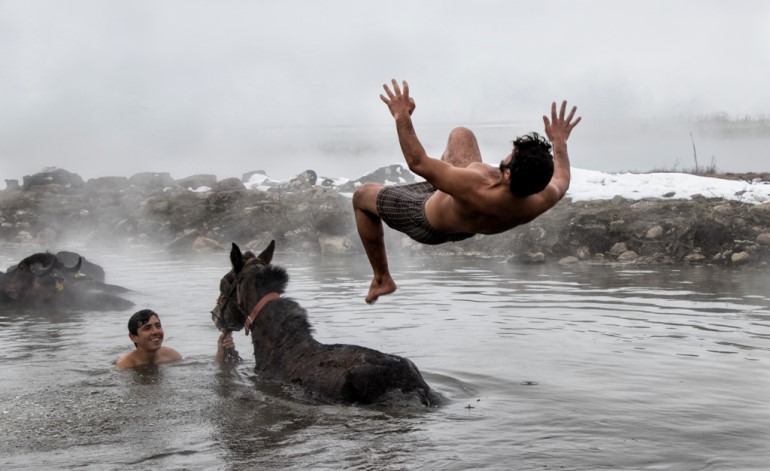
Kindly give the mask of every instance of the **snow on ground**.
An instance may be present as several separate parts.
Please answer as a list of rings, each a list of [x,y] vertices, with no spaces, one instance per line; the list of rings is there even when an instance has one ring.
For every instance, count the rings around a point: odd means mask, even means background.
[[[634,200],[649,198],[672,199],[688,199],[698,194],[708,198],[716,197],[756,204],[770,201],[770,182],[731,180],[680,173],[623,173],[615,174],[572,168],[570,187],[566,196],[574,201],[600,200],[611,199],[617,195]]]

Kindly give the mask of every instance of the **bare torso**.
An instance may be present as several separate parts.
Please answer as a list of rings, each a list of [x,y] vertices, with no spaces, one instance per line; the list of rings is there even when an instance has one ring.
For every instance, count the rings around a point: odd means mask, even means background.
[[[553,205],[547,205],[543,193],[549,190],[524,198],[514,197],[506,183],[502,181],[500,169],[475,161],[464,170],[474,173],[475,181],[454,195],[438,190],[429,198],[425,205],[425,211],[428,221],[436,230],[447,233],[462,232],[485,234],[497,234],[530,221]]]
[[[118,359],[116,363],[116,368],[131,368],[148,364],[160,364],[178,361],[182,359],[182,355],[175,350],[169,347],[162,346],[157,352],[147,352],[137,349],[132,351]]]

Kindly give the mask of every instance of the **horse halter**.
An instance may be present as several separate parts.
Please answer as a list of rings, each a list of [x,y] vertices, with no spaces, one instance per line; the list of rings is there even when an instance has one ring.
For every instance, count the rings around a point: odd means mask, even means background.
[[[260,312],[268,302],[272,301],[279,298],[280,294],[276,292],[271,292],[262,297],[248,315],[241,305],[240,287],[241,275],[248,266],[258,264],[265,267],[267,264],[256,256],[247,260],[239,273],[230,287],[229,293],[225,296],[220,295],[217,304],[220,308],[220,316],[216,316],[221,319],[222,312],[225,310],[234,293],[235,295],[235,307],[244,318],[244,331],[245,335],[249,335],[254,321]]]
[[[244,323],[244,333],[248,336],[251,330],[252,325],[259,313],[264,307],[268,302],[278,299],[280,296],[280,294],[276,292],[270,292],[262,297],[259,301],[254,307],[247,318]]]

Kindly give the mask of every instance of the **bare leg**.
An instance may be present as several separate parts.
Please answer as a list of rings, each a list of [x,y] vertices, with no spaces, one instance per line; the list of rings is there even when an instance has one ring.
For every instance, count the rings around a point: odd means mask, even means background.
[[[379,296],[389,294],[395,291],[397,287],[389,272],[387,256],[384,243],[384,233],[382,221],[376,211],[376,196],[383,185],[373,184],[365,184],[358,188],[353,195],[353,203],[356,223],[359,235],[363,244],[374,275],[365,301],[370,304],[375,302]]]
[[[446,149],[443,154],[441,160],[449,163],[456,167],[464,168],[474,162],[480,162],[482,161],[478,143],[475,136],[471,130],[463,127],[457,127],[452,130],[449,136]]]

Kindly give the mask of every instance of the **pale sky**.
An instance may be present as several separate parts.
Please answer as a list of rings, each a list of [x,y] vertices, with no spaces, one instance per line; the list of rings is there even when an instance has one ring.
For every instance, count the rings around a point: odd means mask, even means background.
[[[760,0],[596,1],[438,0],[372,2],[367,0],[202,1],[198,0],[0,0],[0,179],[18,179],[54,165],[85,177],[168,171],[176,178],[210,172],[223,179],[257,169],[283,179],[312,168],[324,176],[356,178],[383,165],[402,162],[390,114],[378,97],[382,84],[392,78],[409,80],[417,106],[413,121],[430,155],[438,155],[452,126],[466,125],[478,133],[485,161],[495,164],[510,150],[510,140],[525,131],[542,131],[542,117],[554,100],[567,99],[584,119],[569,141],[573,166],[600,171],[644,170],[692,166],[693,142],[703,165],[712,160],[724,171],[770,171],[770,136],[722,143],[687,127],[686,118],[720,111],[733,116],[770,116],[770,3]]]

